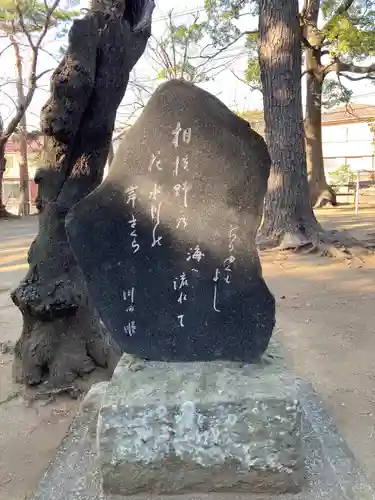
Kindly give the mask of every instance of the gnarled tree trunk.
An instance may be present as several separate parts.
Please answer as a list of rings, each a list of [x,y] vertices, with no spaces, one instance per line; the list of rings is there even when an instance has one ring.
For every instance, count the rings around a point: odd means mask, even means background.
[[[153,0],[114,2],[103,11],[96,9],[74,23],[69,35],[69,46],[65,56],[52,77],[50,98],[42,110],[42,129],[45,135],[45,167],[38,172],[35,179],[38,185],[39,232],[28,253],[29,270],[26,277],[12,294],[13,301],[21,310],[23,317],[23,331],[15,349],[14,374],[18,380],[30,385],[46,381],[48,386],[60,387],[72,383],[77,376],[81,376],[99,366],[113,369],[119,354],[117,347],[110,340],[96,312],[91,305],[83,280],[68,243],[65,228],[65,218],[71,207],[100,184],[110,145],[117,109],[123,97],[131,70],[144,51],[149,37]]]
[[[298,0],[260,0],[260,65],[264,99],[266,138],[272,162],[271,174],[264,206],[264,219],[258,235],[259,245],[273,246],[294,247],[302,246],[311,242],[310,235],[321,228],[315,218],[309,196],[305,150],[301,96],[301,52],[299,32]]]

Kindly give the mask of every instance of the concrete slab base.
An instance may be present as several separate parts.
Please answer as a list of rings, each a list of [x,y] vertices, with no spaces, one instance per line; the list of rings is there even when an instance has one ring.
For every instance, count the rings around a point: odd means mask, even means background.
[[[300,491],[303,483],[303,462],[301,428],[301,413],[295,380],[285,368],[283,359],[276,345],[272,343],[267,352],[272,361],[263,360],[252,364],[219,361],[207,362],[173,363],[142,361],[125,354],[118,364],[104,396],[99,413],[97,434],[98,458],[103,491],[107,496],[116,495],[174,495],[206,493],[287,493]]]
[[[184,491],[178,485],[175,489],[178,493],[167,494],[160,490],[150,494],[146,488],[136,491],[118,492],[109,488],[103,490],[103,445],[100,441],[105,419],[112,426],[109,452],[105,460],[106,465],[116,465],[113,447],[119,439],[123,439],[124,425],[129,417],[126,402],[137,411],[144,411],[143,400],[155,405],[159,401],[168,407],[169,403],[176,400],[177,388],[183,389],[180,394],[183,399],[195,400],[202,382],[205,389],[212,384],[211,391],[207,391],[206,402],[217,404],[219,395],[216,385],[228,395],[226,402],[235,403],[246,393],[246,380],[232,380],[224,370],[214,377],[210,368],[202,379],[202,371],[196,375],[192,374],[184,380],[183,373],[177,369],[174,376],[163,377],[161,371],[157,369],[158,381],[153,381],[156,371],[135,371],[134,376],[124,377],[122,365],[110,383],[103,382],[92,387],[82,404],[79,413],[40,483],[33,500],[246,500],[375,500],[375,494],[344,440],[338,432],[320,398],[306,381],[299,379],[290,380],[279,347],[272,351],[272,346],[264,362],[272,364],[273,368],[264,367],[257,375],[256,368],[251,368],[253,377],[259,377],[259,381],[247,388],[248,393],[253,385],[258,388],[258,396],[262,396],[264,388],[270,394],[269,384],[276,379],[275,394],[292,396],[294,417],[288,421],[294,425],[297,421],[300,436],[301,454],[304,459],[302,465],[302,491],[296,493],[272,494],[272,490],[261,494],[245,488],[237,493],[229,492],[208,493],[204,491],[191,493]],[[129,448],[115,451],[128,456],[134,445],[132,434],[128,441]],[[138,430],[147,431],[143,421],[138,421]],[[180,437],[184,443],[187,437],[182,433]],[[108,444],[106,429],[104,445]],[[120,428],[120,435],[117,434],[116,425]],[[285,381],[285,388],[280,383],[281,379]],[[123,474],[130,474],[124,467]],[[169,388],[164,386],[172,381]],[[133,477],[124,481],[134,481]],[[178,482],[178,473],[174,478]],[[155,491],[152,486],[149,491]],[[109,419],[112,414],[114,420]]]
[[[344,440],[339,434],[328,413],[324,408],[319,397],[305,380],[296,380],[303,414],[303,443],[306,460],[305,465],[306,484],[302,492],[288,495],[232,494],[212,494],[165,496],[154,497],[158,500],[375,500],[375,495]],[[104,497],[101,490],[101,480],[96,461],[97,456],[95,434],[101,391],[96,390],[96,395],[83,408],[73,423],[69,433],[62,443],[55,457],[40,483],[32,500],[125,500],[125,497]],[[132,496],[136,500],[152,500],[152,496]]]

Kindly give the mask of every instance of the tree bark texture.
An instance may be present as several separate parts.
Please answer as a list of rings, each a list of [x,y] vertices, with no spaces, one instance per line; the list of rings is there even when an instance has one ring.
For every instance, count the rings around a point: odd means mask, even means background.
[[[322,96],[323,78],[311,72],[307,74],[307,85],[306,108],[305,125],[306,147],[306,154],[310,199],[313,206],[320,206],[326,203],[330,203],[336,206],[336,196],[334,190],[327,184],[324,166],[322,140]]]
[[[109,150],[117,109],[124,95],[131,70],[144,51],[150,34],[150,25],[153,6],[146,0],[142,3],[135,0],[138,11],[134,14],[132,2],[113,3],[111,9],[90,11],[84,18],[74,21],[70,32],[67,53],[52,76],[50,97],[42,111],[41,124],[45,137],[45,167],[38,172],[35,180],[38,185],[39,232],[28,253],[29,270],[25,278],[12,293],[12,298],[23,314],[23,331],[15,349],[14,374],[16,379],[29,385],[46,382],[47,386],[60,387],[73,382],[75,378],[91,371],[97,366],[113,369],[119,357],[118,347],[112,343],[91,303],[83,280],[68,243],[65,228],[65,217],[72,206],[87,195],[100,184]],[[145,12],[149,17],[147,22],[139,23]]]
[[[309,243],[310,236],[319,226],[315,218],[309,196],[307,173],[301,97],[301,65],[300,28],[297,0],[261,0],[259,28],[260,36],[260,66],[263,89],[266,133],[266,138],[272,162],[271,174],[264,206],[264,218],[258,237],[259,243],[271,246],[302,246]]]
[[[318,23],[320,8],[320,0],[311,0],[306,3],[306,7],[303,11],[304,19],[304,36],[309,45],[305,48],[306,66],[306,107],[305,120],[306,154],[310,199],[313,206],[319,206],[328,202],[336,206],[336,196],[334,190],[327,185],[324,167],[322,140],[322,93],[325,74],[324,67],[321,61],[322,44],[324,36],[318,29]]]
[[[20,120],[19,127],[20,131],[19,136],[20,160],[19,166],[20,186],[19,215],[30,215],[30,209],[29,178],[28,164],[27,141],[27,131],[26,112],[24,112]],[[10,38],[14,51],[16,63],[17,76],[16,78],[17,104],[19,108],[25,108],[25,95],[23,85],[23,70],[19,44],[14,35],[11,35]]]

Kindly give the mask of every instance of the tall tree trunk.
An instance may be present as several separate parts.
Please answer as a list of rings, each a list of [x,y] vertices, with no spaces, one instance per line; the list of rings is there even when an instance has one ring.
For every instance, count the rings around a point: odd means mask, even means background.
[[[336,206],[336,196],[334,190],[327,185],[324,167],[322,139],[322,93],[324,78],[323,72],[319,71],[320,67],[320,63],[317,59],[316,51],[312,49],[306,49],[306,68],[307,72],[306,81],[306,108],[305,125],[306,147],[306,154],[310,199],[313,206],[320,206],[326,203],[330,203]]]
[[[260,0],[260,19],[259,23],[260,41],[260,66],[263,89],[266,133],[266,137],[272,162],[271,174],[264,206],[264,219],[258,235],[258,242],[267,246],[298,247],[311,242],[310,236],[320,228],[315,218],[309,196],[306,162],[301,95],[301,63],[300,28],[297,0]]]
[[[17,216],[12,213],[8,212],[6,208],[6,201],[4,197],[3,182],[4,184],[4,176],[6,169],[6,159],[5,154],[6,140],[0,137],[0,219],[3,218],[17,218]],[[0,136],[2,133],[0,125]]]
[[[0,218],[11,218],[18,217],[11,213],[6,210],[6,201],[4,197],[4,187],[3,189],[5,170],[6,172],[6,163],[5,150],[7,139],[5,139],[3,135],[4,131],[4,127],[3,120],[0,114]]]
[[[3,218],[8,216],[9,214],[6,209],[4,197],[4,193],[3,186],[4,176],[6,168],[5,147],[5,143],[3,144],[0,143],[0,218]]]
[[[45,134],[45,167],[36,174],[38,188],[39,232],[28,253],[29,270],[26,277],[12,293],[12,298],[23,314],[23,331],[15,349],[14,372],[17,380],[30,384],[47,382],[47,386],[59,387],[71,384],[75,378],[93,370],[97,366],[113,369],[120,353],[111,341],[90,301],[85,285],[68,243],[65,228],[65,219],[71,207],[98,186],[101,182],[116,118],[116,112],[127,86],[130,72],[144,51],[150,34],[151,15],[154,7],[153,0],[114,2],[102,12],[96,9],[74,22],[70,32],[67,53],[52,77],[50,98],[42,110],[42,129]]]
[[[28,166],[27,143],[27,134],[26,111],[25,110],[20,120],[19,127],[19,137],[20,159],[19,167],[20,183],[19,215],[30,215],[30,200],[29,179]],[[10,35],[10,39],[14,50],[16,63],[17,76],[16,81],[17,101],[18,108],[25,108],[25,97],[23,85],[23,73],[22,60],[20,52],[20,48],[17,40],[14,35]]]

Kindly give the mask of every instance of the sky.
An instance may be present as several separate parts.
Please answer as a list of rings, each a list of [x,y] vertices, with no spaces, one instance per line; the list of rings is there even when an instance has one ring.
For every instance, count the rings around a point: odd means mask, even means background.
[[[262,108],[262,100],[260,92],[253,92],[234,75],[242,79],[246,65],[246,55],[242,41],[231,48],[231,66],[222,72],[211,81],[202,86],[220,98],[227,106],[236,111],[242,111]],[[9,120],[14,114],[15,87],[14,83],[15,73],[15,63],[13,49],[8,47],[9,41],[0,37],[0,81],[0,111],[5,121]],[[153,17],[153,35],[158,38],[165,32],[165,15],[172,9],[176,18],[183,22],[192,17],[186,16],[186,12],[195,12],[198,8],[203,10],[204,0],[156,0],[156,7]],[[59,49],[64,43],[66,39],[62,38],[56,38],[56,29],[51,29],[47,36],[38,60],[38,72],[44,71],[55,68],[57,63],[50,54],[57,54]],[[28,126],[30,130],[39,128],[39,117],[41,107],[48,97],[49,93],[49,80],[51,73],[47,73],[41,80],[27,115]],[[375,103],[375,86],[364,81],[351,85],[355,93],[353,100],[362,103]],[[135,70],[137,77],[147,81],[155,81],[156,74],[149,57],[145,56],[138,63]],[[128,89],[124,101],[124,105],[120,108],[118,127],[122,126],[122,123],[128,122],[134,100],[134,94]],[[65,7],[67,2],[74,2],[74,9],[87,7],[87,0],[61,0],[61,6]],[[24,70],[24,77],[28,75],[30,55],[24,47],[22,51]],[[240,27],[248,29],[256,29],[256,20],[246,16]]]

